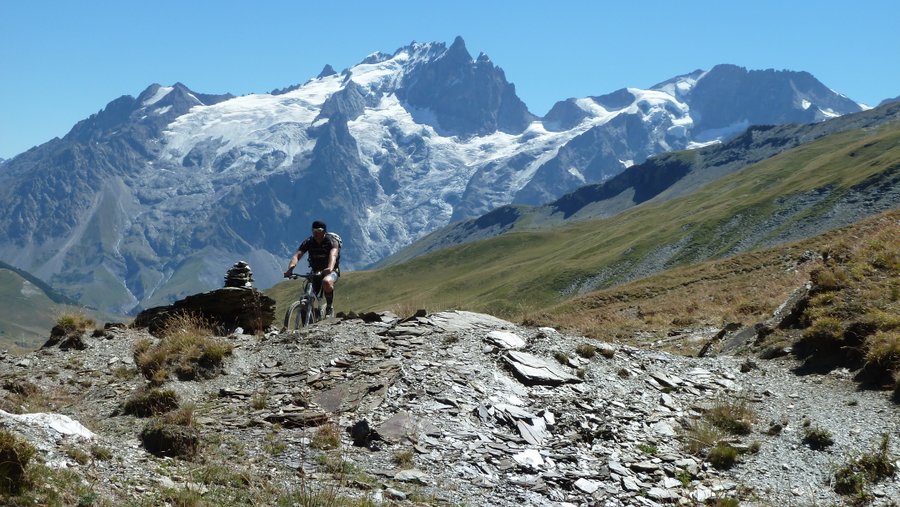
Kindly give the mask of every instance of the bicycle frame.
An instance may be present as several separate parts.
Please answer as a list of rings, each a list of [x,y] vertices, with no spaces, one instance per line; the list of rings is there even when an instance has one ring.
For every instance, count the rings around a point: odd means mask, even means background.
[[[302,327],[308,327],[322,319],[322,304],[321,302],[324,297],[322,280],[323,276],[321,272],[312,272],[301,275],[292,274],[291,279],[305,278],[302,295],[299,300],[293,302],[285,314],[284,323],[285,330],[298,329]]]

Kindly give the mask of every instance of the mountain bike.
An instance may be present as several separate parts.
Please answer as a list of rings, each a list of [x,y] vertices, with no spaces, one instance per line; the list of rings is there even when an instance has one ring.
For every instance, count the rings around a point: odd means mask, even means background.
[[[302,295],[299,299],[291,304],[285,314],[284,321],[284,328],[288,331],[310,326],[322,319],[322,302],[324,298],[322,281],[323,275],[321,271],[317,272],[311,272],[304,274],[292,274],[290,278],[295,279],[301,278],[305,279]]]

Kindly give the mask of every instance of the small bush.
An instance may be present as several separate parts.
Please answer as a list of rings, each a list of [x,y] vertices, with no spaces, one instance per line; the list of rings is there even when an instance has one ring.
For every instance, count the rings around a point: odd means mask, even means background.
[[[655,445],[649,444],[638,444],[637,449],[646,454],[653,455],[657,453],[658,449]]]
[[[805,427],[802,442],[814,450],[822,450],[834,444],[834,441],[831,432],[826,429],[818,427]]]
[[[188,427],[195,427],[194,409],[194,405],[189,403],[176,410],[164,413],[160,417],[165,423],[170,424]]]
[[[865,358],[867,364],[885,371],[891,371],[900,369],[900,332],[894,331],[878,331],[874,335],[869,337],[865,342],[865,347],[866,351]]]
[[[179,404],[179,400],[175,391],[168,389],[164,390],[158,389],[140,389],[131,396],[126,402],[123,409],[124,413],[138,417],[149,417],[162,414],[178,408]]]
[[[265,439],[264,448],[266,452],[273,456],[276,456],[284,452],[288,448],[288,444],[283,439],[279,437],[279,427],[275,426],[272,431],[265,435]]]
[[[150,421],[140,434],[140,438],[145,448],[153,454],[162,457],[178,457],[186,459],[193,459],[198,453],[200,440],[199,433],[195,428],[170,423],[158,418]]]
[[[72,313],[68,312],[62,314],[57,318],[56,325],[64,334],[69,334],[77,332],[83,332],[95,326],[95,322],[82,313]]]
[[[842,338],[844,331],[844,325],[840,318],[825,316],[817,319],[804,331],[804,337],[813,340],[837,341]]]
[[[233,346],[226,342],[212,338],[212,332],[209,326],[201,319],[190,314],[178,314],[168,319],[161,332],[163,338],[155,345],[151,345],[149,340],[141,340],[135,345],[134,354],[136,365],[145,377],[158,384],[167,379],[170,372],[174,372],[180,380],[192,380],[198,378],[210,378],[216,374],[220,368],[225,356],[232,352]]]
[[[260,410],[265,409],[268,403],[269,394],[266,390],[262,390],[254,393],[250,401],[250,405],[252,409],[256,410]]]
[[[817,291],[832,291],[841,289],[845,287],[849,281],[849,277],[847,273],[843,268],[835,266],[827,266],[811,271],[811,277],[812,281],[816,287]]]
[[[754,412],[750,408],[745,400],[719,400],[704,414],[704,418],[717,427],[729,433],[737,435],[745,435],[749,434],[756,417]]]
[[[46,395],[41,391],[39,387],[25,379],[10,378],[3,381],[2,387],[12,395],[5,399],[0,396],[0,408],[16,414],[23,413],[41,412],[50,411],[52,407],[50,401]]]
[[[596,346],[587,343],[583,343],[576,347],[576,353],[580,356],[586,359],[590,359],[594,357],[598,350]]]
[[[112,452],[106,448],[96,444],[92,445],[90,450],[92,455],[96,460],[105,461],[112,459]]]
[[[785,424],[776,422],[772,422],[769,427],[764,433],[770,436],[775,436],[779,435],[783,431]]]
[[[686,451],[695,456],[704,456],[707,450],[716,446],[726,436],[722,430],[705,420],[697,420],[691,422],[682,436],[685,446]]]
[[[413,452],[410,450],[405,450],[403,451],[399,451],[395,453],[392,460],[394,464],[398,467],[402,469],[408,469],[413,467]]]
[[[310,443],[310,446],[316,449],[334,449],[340,446],[340,432],[336,424],[331,423],[327,423],[318,427]]]
[[[707,456],[707,460],[717,469],[722,470],[730,469],[737,462],[738,450],[722,442],[710,450]]]
[[[0,428],[0,494],[16,495],[23,491],[27,485],[26,472],[29,463],[36,453],[36,449],[29,443],[18,438],[13,434]]]
[[[73,446],[69,446],[64,449],[66,455],[80,465],[84,466],[91,462],[91,455],[85,451],[77,447]]]
[[[889,437],[886,433],[882,438],[878,450],[871,453],[866,453],[859,457],[852,460],[837,470],[834,476],[833,488],[837,493],[863,499],[868,498],[869,495],[867,491],[869,485],[893,476],[896,472],[895,459],[889,452]]]
[[[566,353],[559,351],[555,352],[554,352],[553,356],[557,361],[558,362],[563,365],[568,365],[569,363],[569,357]]]

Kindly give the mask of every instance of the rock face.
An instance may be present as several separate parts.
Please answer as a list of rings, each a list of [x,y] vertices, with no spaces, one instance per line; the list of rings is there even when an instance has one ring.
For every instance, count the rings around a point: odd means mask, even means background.
[[[101,466],[103,479],[91,483],[98,498],[114,503],[128,499],[159,504],[162,487],[205,492],[210,497],[244,498],[248,484],[293,485],[300,473],[310,485],[344,496],[378,501],[423,496],[441,502],[508,507],[528,505],[696,505],[733,498],[745,505],[837,504],[842,500],[828,485],[836,462],[874,448],[882,432],[897,433],[900,413],[884,393],[856,390],[847,372],[796,377],[792,360],[761,361],[755,369],[741,369],[744,359],[732,357],[686,358],[619,345],[613,354],[586,359],[570,354],[571,365],[552,364],[557,353],[569,353],[586,340],[547,328],[533,329],[470,312],[444,312],[402,320],[388,313],[366,315],[366,319],[332,320],[295,333],[229,336],[235,350],[225,363],[225,375],[202,381],[172,381],[164,385],[193,406],[194,431],[147,424],[118,410],[129,393],[145,385],[143,378],[115,373],[135,367],[130,360],[135,341],[149,338],[142,330],[111,328],[102,336],[84,336],[86,350],[48,348],[22,359],[0,356],[3,378],[31,378],[37,388],[74,400],[56,408],[72,419],[91,419],[95,431],[89,442],[16,421],[11,429],[37,446],[45,460],[93,478]],[[728,438],[737,448],[759,443],[757,453],[746,452],[732,470],[719,470],[686,449],[683,433],[705,410],[723,399],[743,399],[757,416],[750,436]],[[582,369],[580,382],[545,384],[526,381],[505,365],[506,358],[525,354],[531,366],[548,363],[568,377]],[[813,450],[802,443],[803,428],[812,425],[832,432],[835,443],[827,452]],[[115,459],[79,465],[72,456],[87,445],[116,450]],[[484,341],[489,334],[513,334],[525,342],[521,353]],[[875,485],[878,500],[900,497],[900,481],[893,478]],[[198,452],[197,461],[167,458],[177,449]],[[204,471],[234,470],[241,479],[233,483]],[[0,403],[14,396],[0,383]],[[275,503],[277,498],[253,497],[254,502]],[[896,440],[890,440],[891,453],[900,453]],[[323,434],[337,441],[323,445]]]
[[[157,334],[164,326],[167,318],[171,315],[182,312],[198,316],[227,332],[240,328],[245,332],[253,334],[267,330],[274,320],[275,301],[255,289],[227,287],[217,290],[193,295],[177,301],[171,305],[146,309],[135,317],[133,327],[147,327],[151,334]]]
[[[306,234],[305,225],[320,217],[344,237],[343,268],[364,268],[446,224],[481,215],[506,204],[543,204],[587,184],[601,183],[652,155],[734,136],[753,123],[807,122],[858,111],[862,107],[827,89],[806,72],[751,71],[727,65],[674,78],[648,90],[629,88],[604,95],[560,101],[543,119],[531,114],[501,70],[484,54],[473,58],[460,37],[451,43],[413,43],[390,55],[378,53],[339,73],[327,66],[316,79],[272,93],[240,96],[200,94],[179,83],[169,86],[152,85],[138,95],[117,98],[96,114],[74,126],[68,134],[4,162],[0,180],[0,258],[49,282],[84,305],[129,314],[218,286],[222,267],[241,257],[256,266],[256,283],[265,288],[279,281],[284,262]]]

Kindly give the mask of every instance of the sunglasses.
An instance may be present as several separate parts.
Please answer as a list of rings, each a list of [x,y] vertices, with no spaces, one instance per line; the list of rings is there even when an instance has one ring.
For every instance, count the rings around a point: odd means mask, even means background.
[[[314,232],[323,232],[326,230],[323,228],[315,228],[311,230]]]

